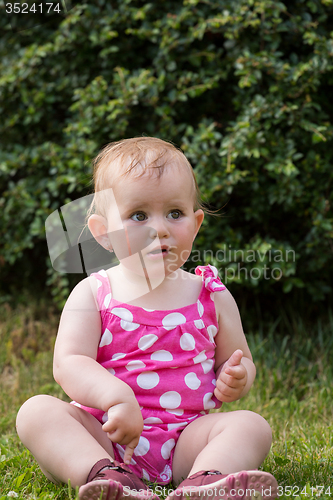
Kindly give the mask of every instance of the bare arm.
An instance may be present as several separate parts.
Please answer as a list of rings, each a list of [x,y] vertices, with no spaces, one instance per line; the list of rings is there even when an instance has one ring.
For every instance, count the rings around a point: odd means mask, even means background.
[[[69,396],[82,404],[107,411],[113,405],[121,402],[127,397],[134,397],[133,392],[128,385],[115,377],[96,362],[97,351],[101,333],[101,325],[100,314],[95,302],[93,286],[95,285],[92,278],[88,278],[79,283],[70,296],[65,305],[61,318],[54,353],[54,378]]]
[[[109,419],[103,427],[111,440],[120,444],[126,444],[129,448],[125,454],[125,459],[131,456],[135,447],[138,443],[143,426],[141,412],[133,391],[127,384],[110,373],[96,361],[97,354],[101,333],[101,319],[95,299],[96,289],[96,280],[92,276],[79,283],[74,289],[66,303],[61,318],[55,347],[53,369],[55,379],[68,395],[73,399],[83,405],[108,411]]]
[[[215,361],[215,367],[217,382],[215,391],[215,395],[220,401],[229,402],[239,399],[246,395],[252,386],[255,377],[256,371],[252,358],[243,330],[237,304],[228,290],[215,293],[214,300],[218,318],[219,329],[215,339],[216,344]]]

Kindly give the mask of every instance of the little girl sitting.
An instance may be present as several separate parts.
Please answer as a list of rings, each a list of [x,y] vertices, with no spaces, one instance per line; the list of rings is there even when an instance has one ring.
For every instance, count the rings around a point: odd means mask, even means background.
[[[169,492],[169,498],[202,497],[225,499],[276,498],[277,484],[273,476],[257,469],[268,454],[271,443],[271,431],[267,422],[257,414],[249,411],[209,412],[247,395],[255,377],[255,368],[243,331],[236,302],[219,279],[213,266],[198,266],[194,275],[182,270],[204,218],[197,185],[191,166],[182,152],[169,143],[156,138],[142,137],[119,141],[104,148],[95,161],[95,192],[94,213],[89,215],[88,226],[95,239],[105,248],[116,253],[120,264],[92,274],[77,285],[69,297],[62,313],[54,354],[54,378],[73,401],[68,403],[46,395],[35,396],[22,405],[17,418],[17,430],[22,441],[32,452],[45,475],[54,482],[68,482],[79,487],[79,499],[118,500],[127,497],[131,499],[159,499],[142,479],[164,485],[172,481],[177,489]]]

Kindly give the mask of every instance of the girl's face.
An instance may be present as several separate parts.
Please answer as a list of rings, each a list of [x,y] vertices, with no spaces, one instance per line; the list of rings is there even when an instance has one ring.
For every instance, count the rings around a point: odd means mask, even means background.
[[[115,232],[125,228],[127,241],[132,248],[133,253],[141,249],[141,265],[143,259],[149,275],[155,272],[160,273],[162,268],[166,277],[181,267],[187,260],[191,252],[193,242],[205,216],[201,209],[194,212],[195,188],[191,174],[187,169],[182,170],[176,166],[168,166],[159,179],[154,173],[150,177],[147,173],[140,177],[133,177],[119,178],[112,189],[116,204],[112,203],[107,213],[108,235],[117,255],[117,250],[112,234],[116,236]],[[132,264],[126,265],[127,260],[118,255],[121,264],[133,271]],[[137,274],[143,274],[139,270]]]

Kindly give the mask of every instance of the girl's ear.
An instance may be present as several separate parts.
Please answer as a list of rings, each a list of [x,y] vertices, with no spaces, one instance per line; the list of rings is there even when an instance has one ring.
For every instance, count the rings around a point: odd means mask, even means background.
[[[110,241],[108,237],[107,228],[107,223],[106,219],[102,216],[94,214],[89,217],[88,222],[88,227],[93,236],[97,242],[107,250],[111,250],[112,249]]]
[[[195,218],[195,231],[193,239],[193,242],[201,226],[204,219],[204,213],[202,209],[198,209],[194,214]]]

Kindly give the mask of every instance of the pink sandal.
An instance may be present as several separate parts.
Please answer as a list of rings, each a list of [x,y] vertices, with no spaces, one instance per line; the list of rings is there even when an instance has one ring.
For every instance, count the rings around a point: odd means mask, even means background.
[[[102,459],[95,464],[88,475],[87,483],[81,486],[79,490],[79,500],[160,500],[158,496],[144,484],[142,480],[137,477],[125,464],[116,461],[112,462],[108,459]]]
[[[227,475],[223,475],[218,471],[201,471],[194,474],[180,483],[176,490],[169,495],[167,500],[200,500],[204,498],[211,500],[272,500],[277,497],[278,485],[274,477],[268,473],[256,470],[250,471],[243,471]]]

